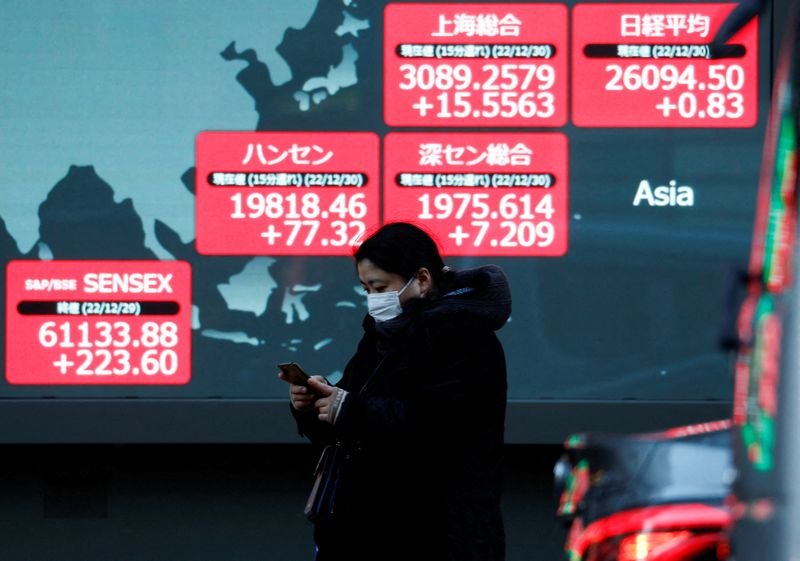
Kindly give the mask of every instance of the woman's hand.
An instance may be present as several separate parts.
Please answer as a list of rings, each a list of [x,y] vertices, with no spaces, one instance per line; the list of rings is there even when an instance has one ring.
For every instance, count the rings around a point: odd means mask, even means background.
[[[315,395],[319,396],[313,406],[317,408],[318,414],[318,418],[322,421],[334,424],[340,407],[344,400],[348,392],[342,389],[331,386],[314,379],[309,381],[309,387]]]
[[[300,412],[308,411],[314,408],[314,402],[319,398],[310,387],[305,386],[290,384],[290,400],[294,409]],[[309,386],[313,383],[317,383],[321,387],[328,387],[327,383],[322,376],[317,375],[311,377],[309,381]],[[281,380],[288,382],[288,380],[280,371],[278,375]]]

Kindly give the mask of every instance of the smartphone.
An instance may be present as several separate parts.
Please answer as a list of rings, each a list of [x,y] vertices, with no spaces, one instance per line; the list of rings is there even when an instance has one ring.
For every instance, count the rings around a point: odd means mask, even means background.
[[[301,386],[306,386],[310,376],[304,371],[300,365],[294,362],[289,363],[282,363],[277,365],[286,378],[291,384]]]

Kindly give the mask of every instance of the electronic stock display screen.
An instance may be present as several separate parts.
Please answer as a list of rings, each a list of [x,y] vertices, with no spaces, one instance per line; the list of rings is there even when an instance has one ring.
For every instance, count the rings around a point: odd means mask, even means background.
[[[365,307],[352,260],[353,245],[383,223],[410,220],[434,234],[451,268],[467,268],[490,262],[503,266],[512,284],[513,317],[500,334],[508,359],[510,401],[519,403],[601,401],[649,402],[726,401],[733,395],[728,358],[718,345],[725,273],[747,262],[769,94],[771,28],[770,13],[748,24],[729,41],[720,58],[711,58],[709,44],[735,2],[486,2],[244,1],[232,3],[122,4],[87,0],[56,7],[19,3],[5,9],[0,63],[7,78],[1,103],[0,236],[4,313],[0,406],[39,401],[102,400],[110,406],[124,399],[284,402],[287,388],[274,375],[277,362],[298,361],[307,371],[336,380],[360,337]]]

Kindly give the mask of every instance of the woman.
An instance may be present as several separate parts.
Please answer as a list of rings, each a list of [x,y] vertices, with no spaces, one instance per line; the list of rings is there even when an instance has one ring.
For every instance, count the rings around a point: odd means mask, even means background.
[[[491,266],[454,273],[445,267],[434,241],[421,229],[403,222],[384,226],[360,246],[355,255],[359,280],[366,291],[369,314],[363,321],[364,334],[338,385],[330,386],[320,377],[314,377],[307,386],[291,386],[291,407],[301,433],[317,444],[339,443],[344,464],[337,482],[334,513],[315,520],[316,561],[409,560],[491,561],[504,559],[504,533],[500,510],[501,472],[506,394],[506,370],[503,350],[494,332],[504,325],[510,314],[510,291],[501,269]]]

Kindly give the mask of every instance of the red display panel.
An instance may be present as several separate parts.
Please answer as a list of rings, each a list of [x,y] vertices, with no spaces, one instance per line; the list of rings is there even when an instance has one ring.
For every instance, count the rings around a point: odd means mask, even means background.
[[[196,248],[201,254],[274,255],[351,255],[352,247],[367,229],[379,222],[379,137],[373,133],[278,132],[262,133],[230,132],[202,132],[196,138]]]
[[[191,375],[191,270],[188,263],[161,261],[11,261],[7,267],[6,332],[14,335],[6,340],[6,378],[10,384],[53,385],[179,385],[189,382]]]
[[[567,119],[567,8],[559,4],[520,4],[484,3],[477,4],[389,4],[385,11],[384,77],[385,121],[392,126],[563,126]]]
[[[753,20],[716,53],[712,53],[709,44],[726,18],[734,8],[735,4],[685,3],[681,4],[653,3],[649,4],[580,4],[573,9],[573,57],[572,120],[577,126],[596,127],[752,127],[757,121],[757,21]]]
[[[567,138],[561,133],[391,133],[385,138],[384,217],[385,222],[406,221],[422,225],[437,237],[445,254],[453,256],[558,256],[566,253],[568,217]]]

